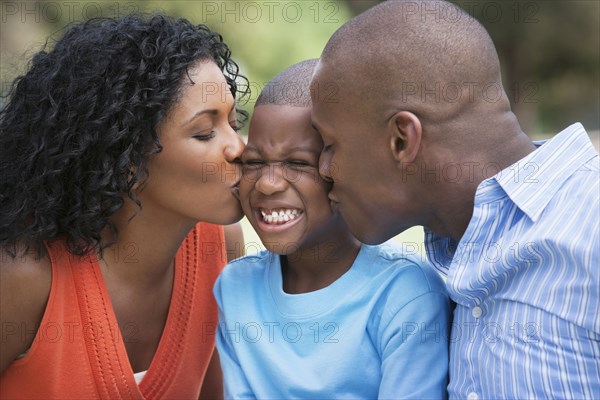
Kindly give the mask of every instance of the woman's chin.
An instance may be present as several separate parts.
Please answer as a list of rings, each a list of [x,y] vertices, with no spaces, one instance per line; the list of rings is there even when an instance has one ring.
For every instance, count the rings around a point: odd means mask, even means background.
[[[223,217],[221,218],[214,218],[219,220],[217,221],[209,221],[212,223],[220,225],[228,225],[236,223],[240,221],[244,216],[244,214],[240,206],[237,210],[232,210],[232,212],[227,215],[223,215]]]

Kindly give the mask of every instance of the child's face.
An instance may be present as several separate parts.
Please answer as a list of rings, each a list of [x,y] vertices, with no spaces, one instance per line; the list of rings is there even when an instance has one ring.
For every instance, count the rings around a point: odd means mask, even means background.
[[[268,105],[256,107],[250,125],[247,147],[242,155],[243,167],[243,175],[240,185],[240,200],[245,214],[263,242],[266,248],[277,254],[291,254],[298,250],[306,249],[322,241],[327,240],[328,233],[342,225],[341,218],[332,213],[328,196],[329,184],[318,175],[319,156],[323,145],[320,136],[311,126],[310,107],[273,106]]]

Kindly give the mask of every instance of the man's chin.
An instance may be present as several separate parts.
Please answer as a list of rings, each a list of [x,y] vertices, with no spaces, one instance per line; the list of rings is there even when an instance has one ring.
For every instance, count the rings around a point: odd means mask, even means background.
[[[371,226],[365,226],[363,225],[354,227],[350,225],[350,229],[353,235],[362,243],[369,245],[377,245],[385,242],[395,236],[394,234],[386,234],[377,229],[376,223]]]

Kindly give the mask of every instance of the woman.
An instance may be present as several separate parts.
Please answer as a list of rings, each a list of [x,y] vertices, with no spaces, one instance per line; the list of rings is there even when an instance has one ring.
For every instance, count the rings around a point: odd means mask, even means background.
[[[0,363],[0,397],[49,398],[198,398],[205,375],[202,397],[221,397],[218,359],[212,358],[217,317],[211,287],[225,261],[223,229],[211,224],[232,224],[243,216],[237,197],[239,175],[238,159],[244,145],[237,133],[235,96],[240,94],[235,79],[244,80],[220,35],[186,21],[157,16],[148,19],[130,15],[122,19],[96,19],[71,26],[51,51],[35,54],[28,72],[16,80],[8,103],[0,115],[0,213],[1,275],[0,310],[3,335]]]

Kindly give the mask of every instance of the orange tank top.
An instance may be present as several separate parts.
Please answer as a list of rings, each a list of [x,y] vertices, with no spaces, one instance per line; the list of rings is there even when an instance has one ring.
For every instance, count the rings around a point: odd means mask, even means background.
[[[214,348],[217,319],[217,307],[212,294],[212,287],[226,260],[222,226],[200,223],[191,231],[176,254],[174,265],[174,281],[171,302],[165,327],[150,367],[140,385],[136,384],[123,341],[128,336],[134,336],[135,327],[125,327],[120,331],[96,257],[75,257],[68,253],[63,242],[53,242],[47,245],[52,265],[52,284],[45,312],[32,345],[24,357],[13,362],[0,377],[0,398],[57,399],[197,399]]]

